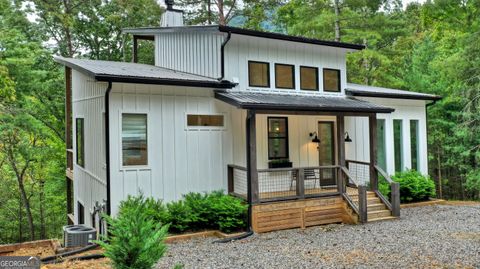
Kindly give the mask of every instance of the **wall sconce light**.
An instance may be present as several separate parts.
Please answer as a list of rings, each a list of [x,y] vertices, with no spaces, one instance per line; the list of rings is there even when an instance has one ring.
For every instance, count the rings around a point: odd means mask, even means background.
[[[318,137],[317,132],[312,132],[314,133],[309,133],[309,136],[312,137],[313,137],[312,142],[315,143],[320,143],[320,139]]]
[[[348,132],[345,132],[345,142],[352,142],[352,140],[349,135]]]

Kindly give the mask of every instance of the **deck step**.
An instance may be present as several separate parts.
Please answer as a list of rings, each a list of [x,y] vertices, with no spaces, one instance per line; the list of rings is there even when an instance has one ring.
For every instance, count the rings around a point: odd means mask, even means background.
[[[371,220],[369,217],[368,222],[375,222],[379,221],[392,220],[397,219],[397,217],[392,216],[388,216],[386,217],[372,218]]]
[[[377,203],[375,204],[368,204],[367,207],[368,212],[382,210],[384,210],[388,208],[382,203]]]
[[[368,211],[368,220],[373,219],[385,217],[387,217],[391,216],[391,214],[390,210],[386,209],[382,210],[370,211]]]

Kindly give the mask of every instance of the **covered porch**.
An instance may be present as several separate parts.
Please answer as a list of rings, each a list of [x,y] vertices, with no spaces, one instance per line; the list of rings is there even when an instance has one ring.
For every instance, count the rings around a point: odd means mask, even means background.
[[[393,109],[348,97],[302,96],[240,92],[216,92],[216,98],[234,106],[241,111],[240,122],[243,121],[244,127],[238,129],[244,131],[245,162],[239,161],[228,165],[228,193],[246,199],[250,206],[250,218],[255,220],[254,206],[260,205],[334,198],[339,197],[347,210],[351,210],[359,222],[367,222],[369,217],[369,198],[379,198],[394,217],[400,215],[398,184],[393,182],[376,163],[376,113],[391,113]],[[345,120],[352,117],[363,117],[368,120],[368,141],[356,141],[368,144],[370,161],[347,160],[345,156],[346,148],[351,139],[345,131]],[[294,141],[288,145],[286,151],[293,151],[295,156],[290,156],[281,150],[272,150],[282,137],[280,133],[275,136],[271,121],[286,118],[290,125],[278,124],[276,130],[281,133],[298,134],[293,136]],[[378,190],[378,179],[387,181],[391,189],[392,197],[384,197]],[[340,206],[337,211],[326,210],[321,213],[339,215],[343,213]],[[282,216],[271,212],[277,221],[282,221]],[[278,154],[283,160],[274,159],[279,152],[284,154]],[[305,217],[305,208],[298,214]],[[319,208],[319,204],[313,207]]]

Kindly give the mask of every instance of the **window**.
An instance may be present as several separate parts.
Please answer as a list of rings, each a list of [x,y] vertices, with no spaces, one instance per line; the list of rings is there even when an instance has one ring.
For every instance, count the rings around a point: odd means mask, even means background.
[[[122,148],[123,164],[124,166],[137,165],[148,165],[147,137],[147,114],[122,114]]]
[[[385,172],[386,170],[386,152],[385,145],[386,147],[385,138],[385,120],[383,119],[377,119],[377,163]]]
[[[204,115],[190,114],[188,115],[187,116],[187,126],[190,127],[223,127],[224,125],[224,116],[222,115]]]
[[[288,119],[285,117],[268,117],[268,159],[285,159],[289,157],[288,146]]]
[[[324,68],[323,71],[324,91],[333,92],[339,92],[341,91],[340,80],[340,70],[334,69],[328,69]]]
[[[78,224],[84,224],[85,222],[84,212],[85,213],[84,207],[78,200],[77,204],[78,218]]]
[[[84,119],[82,118],[77,118],[76,121],[76,164],[82,167],[85,167],[85,160],[84,131]]]
[[[402,128],[403,130],[402,124],[402,120],[393,120],[394,134],[394,155],[395,171],[398,172],[402,171],[404,167],[403,160],[403,141]]]
[[[292,65],[280,64],[275,64],[275,78],[276,88],[293,89],[295,88],[295,81],[294,77],[295,75],[294,70],[294,66]]]
[[[318,68],[301,66],[300,69],[300,88],[303,90],[318,90]]]
[[[248,64],[249,82],[249,86],[260,87],[270,87],[270,80],[269,63],[261,62],[249,61]]]
[[[410,120],[410,131],[411,151],[411,168],[416,170],[419,171],[419,148],[418,150],[419,144],[419,121],[417,120]]]

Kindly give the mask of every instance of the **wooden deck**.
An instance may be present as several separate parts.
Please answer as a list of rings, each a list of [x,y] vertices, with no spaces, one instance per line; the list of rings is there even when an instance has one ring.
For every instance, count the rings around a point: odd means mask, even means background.
[[[351,223],[356,221],[349,211],[341,196],[334,197],[314,198],[302,200],[277,202],[254,205],[252,211],[252,227],[255,232],[259,233],[292,228],[304,228],[310,226],[335,223]]]

